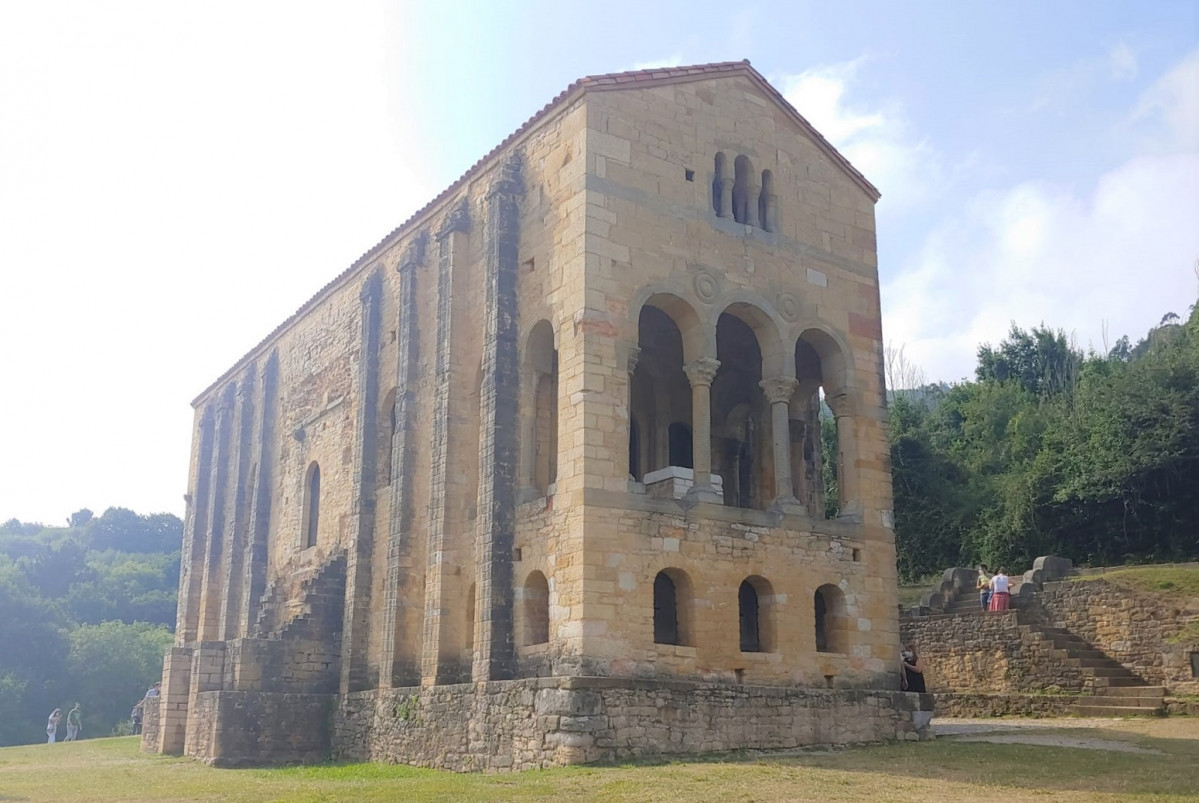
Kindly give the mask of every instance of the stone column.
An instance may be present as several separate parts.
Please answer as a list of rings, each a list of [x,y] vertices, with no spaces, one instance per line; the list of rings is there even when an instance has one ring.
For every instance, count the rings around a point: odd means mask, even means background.
[[[483,382],[480,397],[481,426],[477,558],[477,616],[472,679],[476,682],[511,678],[515,673],[515,655],[513,609],[513,551],[515,531],[515,473],[518,456],[518,303],[517,292],[520,201],[524,194],[521,153],[507,156],[487,192],[487,216],[485,236],[485,263],[487,287],[484,332]]]
[[[463,571],[469,531],[464,512],[469,491],[453,463],[464,440],[470,452],[473,444],[461,423],[473,366],[460,365],[459,340],[469,312],[464,303],[470,223],[465,199],[448,214],[437,231],[437,309],[431,456],[430,514],[426,558],[422,668],[422,685],[435,685],[464,682],[469,677],[470,665],[464,654],[461,625],[470,618],[465,613],[466,586],[470,574]]]
[[[761,215],[760,202],[761,188],[759,184],[747,183],[746,198],[747,196],[746,206],[747,205],[745,222],[749,225],[753,225],[764,230],[766,229],[766,222]]]
[[[196,435],[197,453],[193,481],[187,499],[187,517],[182,548],[181,577],[177,609],[176,645],[183,646],[198,639],[203,576],[204,572],[205,538],[208,527],[208,508],[215,433],[215,415],[211,402],[200,413]]]
[[[419,354],[417,322],[417,269],[425,263],[427,233],[423,231],[415,236],[397,267],[400,279],[397,331],[397,390],[395,400],[396,430],[391,448],[392,476],[386,575],[384,590],[380,685],[395,687],[417,685],[420,681],[417,648],[423,615],[423,601],[416,596],[415,578],[421,575],[412,562],[413,548],[412,522],[414,507],[412,487],[414,458],[419,447],[415,427]]]
[[[793,489],[790,447],[790,419],[789,402],[799,384],[795,377],[777,376],[763,380],[759,383],[771,408],[772,441],[775,481],[775,496],[772,507],[785,513],[803,514],[807,511],[794,495]]]
[[[776,232],[778,229],[778,198],[776,194],[771,193],[766,195],[766,216],[762,223],[762,228],[768,232]]]
[[[226,541],[228,545],[224,568],[219,640],[227,640],[246,635],[246,631],[240,629],[241,620],[240,615],[246,541],[246,532],[249,502],[247,497],[252,460],[252,435],[253,431],[256,364],[251,361],[239,386],[237,402],[238,414],[238,431],[236,453],[236,470],[232,515],[227,523]]]
[[[277,349],[270,354],[263,370],[260,419],[258,426],[258,467],[255,479],[254,497],[249,517],[250,522],[245,557],[246,570],[244,575],[245,589],[242,596],[241,615],[241,633],[248,635],[254,632],[259,609],[266,586],[269,552],[269,535],[272,489],[274,444],[279,363]]]
[[[733,212],[733,202],[732,197],[734,182],[734,178],[727,177],[720,180],[720,184],[719,189],[721,202],[720,204],[719,217],[732,219],[734,217]]]
[[[221,606],[220,593],[223,584],[221,579],[223,543],[226,515],[225,505],[229,472],[231,434],[236,393],[236,382],[231,382],[222,394],[217,410],[216,437],[216,450],[213,462],[214,467],[208,502],[209,520],[206,542],[201,593],[199,641],[215,641],[218,637]]]
[[[357,420],[354,448],[354,491],[349,531],[341,652],[340,690],[341,694],[371,688],[367,650],[369,635],[370,607],[376,504],[379,377],[379,357],[381,333],[382,280],[380,270],[375,270],[360,289],[360,355],[357,382]]]
[[[856,405],[851,397],[845,393],[825,398],[835,416],[837,431],[838,465],[838,482],[840,502],[838,519],[861,522],[863,510],[860,493],[860,483],[857,462],[858,453],[855,422]]]
[[[682,367],[692,388],[692,418],[694,483],[687,495],[692,501],[723,502],[722,495],[711,485],[711,420],[710,397],[711,384],[720,365],[720,361],[710,357],[700,357]]]

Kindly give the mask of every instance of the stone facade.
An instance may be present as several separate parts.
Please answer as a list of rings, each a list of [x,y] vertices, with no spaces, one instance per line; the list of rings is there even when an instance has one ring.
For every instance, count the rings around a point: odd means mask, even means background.
[[[583,78],[327,286],[197,398],[175,650],[166,659],[160,727],[146,747],[225,763],[306,759],[320,752],[466,768],[536,766],[658,750],[694,749],[887,739],[914,730],[905,699],[897,690],[898,626],[874,215],[878,192],[745,62]],[[599,679],[597,711],[583,724],[538,710],[541,691]],[[315,695],[300,718],[317,743],[288,742],[263,722],[281,707],[269,695]],[[412,699],[447,710],[434,731],[389,726],[383,714]],[[835,415],[836,454],[821,454],[821,399]],[[511,755],[480,756],[487,735],[510,732]],[[835,458],[839,495],[826,501],[822,466]],[[666,728],[660,717],[704,702],[706,715],[682,713]],[[757,737],[753,726],[769,708],[773,724]],[[238,728],[259,734],[256,742],[231,735]]]

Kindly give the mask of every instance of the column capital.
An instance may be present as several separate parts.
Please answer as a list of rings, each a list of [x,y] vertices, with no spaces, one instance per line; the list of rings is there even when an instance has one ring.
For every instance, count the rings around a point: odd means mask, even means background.
[[[720,365],[720,361],[710,357],[701,357],[684,365],[683,370],[687,377],[692,388],[699,386],[705,386],[710,387]]]
[[[463,197],[450,209],[441,223],[436,233],[437,241],[442,241],[453,233],[462,232],[469,232],[471,228],[471,219],[468,199]]]
[[[856,414],[857,408],[856,399],[847,393],[842,393],[835,395],[829,395],[825,397],[825,401],[836,417],[851,416]]]
[[[401,273],[414,270],[424,263],[428,234],[426,230],[421,230],[412,239],[403,253],[396,267],[397,272]]]
[[[787,376],[777,376],[761,380],[758,384],[763,390],[767,400],[771,405],[783,403],[788,403],[791,397],[800,384],[796,378]]]
[[[628,371],[631,375],[635,370],[641,354],[641,347],[634,345],[628,348],[627,363]]]

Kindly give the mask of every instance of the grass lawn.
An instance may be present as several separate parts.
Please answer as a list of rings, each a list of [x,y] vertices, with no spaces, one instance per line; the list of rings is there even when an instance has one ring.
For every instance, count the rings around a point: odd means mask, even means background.
[[[698,801],[942,801],[1021,799],[1076,801],[1199,801],[1199,719],[1172,719],[1115,721],[1103,729],[1039,730],[1038,736],[1049,734],[1096,743],[1111,740],[1154,752],[1130,752],[1025,744],[989,744],[944,738],[928,743],[904,743],[799,755],[760,757],[718,757],[699,760],[567,768],[505,775],[466,775],[389,765],[350,764],[259,770],[216,770],[191,760],[141,754],[133,737],[0,749],[0,801],[228,800],[233,801],[511,800]]]
[[[1070,578],[1071,582],[1083,582],[1103,580],[1118,586],[1149,593],[1166,594],[1188,600],[1199,598],[1199,569],[1175,567],[1130,567],[1105,572],[1101,574]]]

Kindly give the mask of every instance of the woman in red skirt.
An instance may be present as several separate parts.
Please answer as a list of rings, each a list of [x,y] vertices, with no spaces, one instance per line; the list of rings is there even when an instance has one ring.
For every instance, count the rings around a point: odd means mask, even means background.
[[[1004,568],[1000,568],[991,579],[990,584],[992,594],[989,606],[989,611],[1005,611],[1011,607],[1010,580]]]

